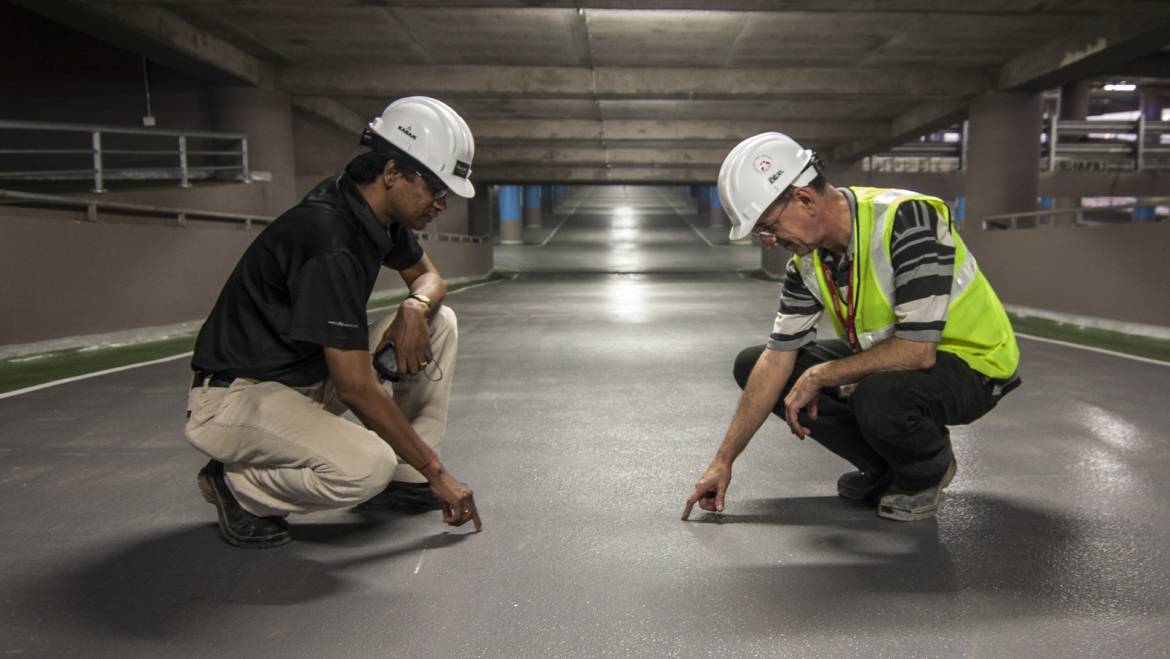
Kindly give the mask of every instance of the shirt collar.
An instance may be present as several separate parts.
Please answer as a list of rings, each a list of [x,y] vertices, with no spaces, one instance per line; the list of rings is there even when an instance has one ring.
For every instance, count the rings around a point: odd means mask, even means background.
[[[342,174],[337,179],[337,184],[340,194],[353,215],[379,250],[383,256],[389,253],[394,246],[394,241],[391,234],[391,227],[384,225],[377,219],[369,205],[358,189],[357,185],[346,175]]]
[[[856,197],[850,189],[842,187],[838,188],[845,197],[849,205],[850,213],[850,235],[847,241],[847,250],[839,259],[829,250],[822,248],[821,253],[822,259],[828,261],[835,270],[841,270],[851,263],[854,256],[854,247],[853,232],[856,224],[857,212],[857,206]]]

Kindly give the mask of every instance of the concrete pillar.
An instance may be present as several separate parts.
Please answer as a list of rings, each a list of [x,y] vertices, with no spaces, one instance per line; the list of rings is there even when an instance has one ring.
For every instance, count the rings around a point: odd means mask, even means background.
[[[286,93],[253,87],[230,86],[211,89],[210,104],[212,129],[216,131],[244,133],[248,135],[249,166],[252,171],[271,172],[272,182],[257,182],[252,185],[262,186],[265,211],[272,215],[279,215],[297,202],[295,183],[294,151],[290,97]]]
[[[492,229],[491,206],[491,186],[476,185],[476,196],[468,201],[468,234],[474,236],[482,236],[489,235]]]
[[[710,205],[710,196],[711,186],[705,185],[699,185],[697,192],[697,214],[701,216],[701,215],[709,213]]]
[[[1087,81],[1078,81],[1062,85],[1060,95],[1060,112],[1059,119],[1064,120],[1084,120],[1088,116],[1090,85]]]
[[[534,229],[541,229],[542,223],[541,186],[537,185],[524,185],[523,214],[525,228]]]
[[[709,226],[715,228],[728,226],[729,222],[728,217],[720,202],[717,186],[711,185],[708,192],[709,206]]]
[[[540,190],[541,200],[541,205],[542,213],[545,215],[551,216],[554,212],[555,203],[554,186],[547,184],[541,186]]]
[[[500,244],[521,244],[523,239],[523,228],[521,222],[521,186],[511,185],[501,185],[499,192]]]
[[[1145,87],[1140,89],[1140,112],[1146,121],[1161,121],[1162,110],[1170,103],[1170,99],[1166,93],[1161,88],[1153,88]]]
[[[1032,211],[1036,209],[1039,179],[1042,104],[1040,95],[1029,93],[997,93],[979,96],[970,107],[969,126],[968,169],[965,182],[967,216],[977,223],[987,216],[1005,213]]]

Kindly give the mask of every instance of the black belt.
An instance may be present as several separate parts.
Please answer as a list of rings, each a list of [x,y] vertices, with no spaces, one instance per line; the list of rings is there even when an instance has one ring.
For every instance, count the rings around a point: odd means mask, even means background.
[[[208,387],[226,388],[230,386],[233,380],[227,379],[217,378],[215,374],[196,371],[193,379],[192,388],[203,387],[206,380]]]

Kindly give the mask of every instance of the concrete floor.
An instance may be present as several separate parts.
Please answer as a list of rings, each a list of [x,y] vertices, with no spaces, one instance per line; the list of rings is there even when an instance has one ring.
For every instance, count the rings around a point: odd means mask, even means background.
[[[446,530],[437,516],[323,514],[294,518],[294,543],[272,550],[237,550],[219,541],[212,511],[197,495],[193,476],[204,460],[181,440],[186,364],[181,359],[0,400],[0,556],[0,652],[29,656],[539,657],[562,656],[1109,656],[1166,656],[1170,641],[1170,453],[1167,449],[1169,367],[1023,339],[1025,384],[985,419],[952,432],[961,469],[936,520],[911,525],[879,520],[871,509],[836,498],[833,482],[846,465],[813,443],[795,441],[776,418],[769,421],[737,464],[726,514],[678,521],[686,495],[715,450],[739,394],[729,371],[739,348],[766,339],[778,286],[736,276],[743,248],[711,248],[644,190],[619,193],[639,211],[612,219],[600,203],[568,221],[547,245],[513,257],[542,272],[458,293],[449,300],[461,319],[461,348],[444,461],[475,488],[486,528],[482,534]],[[589,199],[609,203],[619,191],[594,190]],[[605,274],[611,266],[645,274]]]

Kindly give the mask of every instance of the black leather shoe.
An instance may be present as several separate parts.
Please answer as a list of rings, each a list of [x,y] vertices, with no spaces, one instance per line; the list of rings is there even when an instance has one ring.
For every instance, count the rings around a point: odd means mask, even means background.
[[[396,481],[391,481],[387,487],[380,493],[355,507],[359,511],[373,511],[396,510],[409,513],[414,512],[422,512],[442,509],[443,504],[427,483],[411,483]]]
[[[288,522],[281,517],[261,517],[244,510],[239,504],[225,482],[223,464],[212,459],[198,474],[197,483],[204,499],[216,507],[220,532],[225,541],[236,547],[260,548],[273,547],[288,543],[291,539]]]
[[[845,473],[838,479],[837,490],[840,497],[851,500],[864,501],[875,501],[890,487],[892,480],[892,471],[888,468],[881,471],[874,470],[866,471],[856,471]]]

